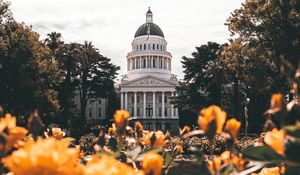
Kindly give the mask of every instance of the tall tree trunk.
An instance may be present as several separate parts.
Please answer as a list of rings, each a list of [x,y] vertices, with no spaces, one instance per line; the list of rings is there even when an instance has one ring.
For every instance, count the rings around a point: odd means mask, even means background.
[[[79,120],[83,123],[80,123],[84,126],[86,123],[86,114],[85,116],[86,111],[87,99],[88,99],[87,97],[87,93],[88,87],[87,82],[88,70],[86,69],[83,70],[82,78],[82,82],[81,91],[82,91],[80,100],[81,106],[81,120]]]
[[[237,76],[237,72],[234,72],[234,78],[233,76],[234,80],[234,98],[233,96],[234,100],[233,98],[234,104],[234,111],[233,111],[235,116],[237,116],[235,117],[239,116],[239,93],[238,95],[239,91],[239,85]]]

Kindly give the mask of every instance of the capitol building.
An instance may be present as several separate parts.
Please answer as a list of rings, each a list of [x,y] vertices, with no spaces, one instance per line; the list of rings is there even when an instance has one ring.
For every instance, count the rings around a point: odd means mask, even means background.
[[[131,45],[133,50],[127,54],[127,74],[123,76],[120,85],[120,90],[121,108],[130,112],[133,117],[130,122],[141,121],[145,129],[152,130],[165,130],[176,131],[178,127],[178,110],[171,102],[171,97],[176,95],[175,92],[175,87],[179,84],[176,75],[172,74],[172,55],[167,49],[167,42],[163,32],[160,27],[153,22],[153,14],[149,8],[146,14],[146,23],[142,24],[137,30]]]

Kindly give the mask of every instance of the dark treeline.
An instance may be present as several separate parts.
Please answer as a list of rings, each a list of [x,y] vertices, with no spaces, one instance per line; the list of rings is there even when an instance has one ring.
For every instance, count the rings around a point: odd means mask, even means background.
[[[249,126],[251,132],[259,132],[262,127],[264,119],[263,113],[269,108],[271,93],[280,92],[286,95],[287,99],[291,99],[288,80],[289,76],[295,72],[299,63],[300,55],[300,2],[292,0],[275,0],[273,1],[261,0],[255,1],[246,1],[240,8],[233,11],[225,23],[227,25],[232,37],[227,44],[220,44],[212,42],[196,47],[196,51],[192,53],[192,57],[183,57],[182,62],[185,74],[184,80],[177,89],[178,97],[174,99],[174,103],[180,108],[181,124],[196,124],[197,117],[201,108],[214,104],[220,105],[228,113],[230,117],[235,117],[244,122],[245,110],[244,108],[249,97],[251,103],[247,104],[249,117]]]

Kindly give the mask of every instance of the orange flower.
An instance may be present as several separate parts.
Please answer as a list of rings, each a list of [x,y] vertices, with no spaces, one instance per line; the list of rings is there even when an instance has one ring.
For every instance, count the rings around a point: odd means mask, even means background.
[[[101,155],[101,157],[92,157],[92,159],[91,160],[87,162],[86,168],[84,170],[84,175],[137,175],[142,173],[140,172],[136,172],[134,169],[127,165],[113,158],[106,155]]]
[[[176,153],[181,154],[179,153],[183,153],[183,149],[182,145],[177,145],[174,149]]]
[[[279,93],[275,94],[273,94],[271,100],[271,109],[281,109],[282,105],[282,95]]]
[[[219,107],[215,105],[213,105],[206,108],[201,111],[201,114],[198,119],[198,123],[202,130],[206,133],[212,132],[213,134],[215,133],[219,134],[222,132],[223,126],[226,120],[226,112],[222,111],[223,110]],[[211,122],[215,122],[216,128],[216,130],[214,131],[210,131],[210,125],[213,123]]]
[[[135,126],[141,131],[145,130],[144,129],[142,123],[140,121],[136,121],[138,122],[135,122]]]
[[[234,118],[229,120],[228,120],[226,124],[225,128],[234,139],[237,138],[239,132],[240,126],[241,128],[241,123]]]
[[[266,133],[264,138],[264,142],[269,145],[272,149],[278,153],[278,154],[283,155],[285,154],[285,145],[284,141],[285,135],[283,130],[277,130],[275,127],[273,130]]]
[[[114,122],[116,126],[117,129],[120,130],[124,130],[126,128],[127,122],[127,121],[130,116],[129,112],[124,110],[117,110],[114,115]]]
[[[41,139],[41,138],[36,141],[31,140],[27,141],[23,148],[18,149],[18,150],[13,152],[10,156],[3,159],[4,165],[15,175],[22,175],[26,174],[35,175],[79,175],[81,172],[81,168],[78,162],[79,154],[79,148],[68,148],[69,142],[63,140],[57,140],[53,138]]]
[[[220,157],[214,157],[213,159],[208,161],[208,167],[211,172],[215,172],[212,174],[218,174],[218,173],[221,169],[222,161]]]
[[[65,136],[65,133],[60,129],[62,128],[52,128],[52,133],[53,137],[60,140],[61,139]]]
[[[116,129],[115,127],[111,127],[108,129],[108,133],[111,135],[113,135],[115,133]]]
[[[250,175],[280,175],[280,168],[278,167],[274,167],[270,168],[263,168],[259,174],[253,173]]]
[[[164,147],[165,143],[165,137],[162,131],[157,131],[155,132],[150,132],[145,135],[143,139],[145,144],[146,145],[156,147],[156,148],[160,148]]]
[[[5,142],[0,142],[0,150],[6,152],[11,150],[19,141],[25,137],[28,132],[25,128],[16,126],[16,118],[9,114],[6,114],[5,117],[0,119],[0,130],[1,138],[2,136],[5,140]]]
[[[235,156],[237,155],[232,155],[232,159],[231,159],[236,168],[238,172],[240,172],[244,170],[245,163],[246,163],[244,159],[243,160],[241,155]]]
[[[149,152],[144,155],[142,163],[142,167],[146,175],[161,175],[161,173],[163,165],[163,161],[162,157],[158,154],[154,152]]]
[[[189,132],[191,129],[189,126],[185,125],[183,129],[180,129],[179,127],[179,134],[182,135],[183,135]]]

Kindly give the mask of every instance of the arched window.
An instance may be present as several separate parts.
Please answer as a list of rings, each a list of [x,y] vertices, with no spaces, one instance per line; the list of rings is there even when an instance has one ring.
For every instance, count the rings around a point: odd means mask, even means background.
[[[132,69],[135,69],[135,59],[132,59]]]
[[[142,45],[140,43],[140,50],[142,50]]]
[[[157,46],[157,50],[159,50],[159,44],[155,45]]]
[[[138,46],[137,44],[136,50],[138,51]]]
[[[153,68],[156,68],[156,58],[153,58]]]
[[[143,68],[146,68],[146,59],[144,57],[143,62]]]
[[[160,50],[162,51],[162,44]]]
[[[144,44],[144,50],[146,50],[146,44]]]
[[[155,50],[155,44],[153,44],[153,50]]]

